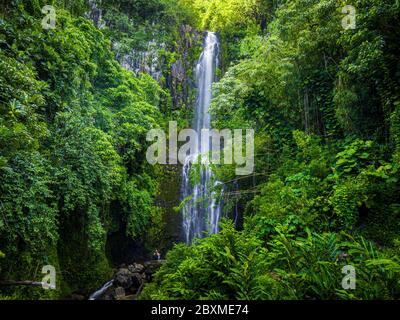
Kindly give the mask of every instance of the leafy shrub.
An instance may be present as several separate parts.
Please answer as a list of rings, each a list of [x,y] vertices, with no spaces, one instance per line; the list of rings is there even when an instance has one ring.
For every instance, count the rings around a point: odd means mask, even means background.
[[[155,299],[331,299],[399,299],[400,266],[398,257],[382,251],[379,252],[373,244],[361,238],[356,239],[346,234],[324,233],[320,234],[307,231],[304,236],[298,236],[294,230],[284,225],[277,225],[267,242],[262,241],[251,231],[236,232],[231,223],[223,223],[221,233],[199,241],[191,246],[181,244],[176,246],[168,253],[167,261],[155,276],[155,282],[147,285],[141,297]],[[341,287],[344,275],[341,271],[344,265],[352,265],[356,270],[356,289],[348,292]]]

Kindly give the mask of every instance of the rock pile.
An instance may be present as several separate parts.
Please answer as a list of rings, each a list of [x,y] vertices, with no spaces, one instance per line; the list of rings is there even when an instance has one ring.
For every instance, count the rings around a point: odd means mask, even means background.
[[[119,267],[114,277],[112,286],[108,287],[104,292],[97,300],[134,300],[140,293],[145,283],[151,281],[153,274],[159,269],[163,262],[162,260],[157,261],[155,260],[153,261],[149,261],[142,264],[134,263],[130,265],[123,265]]]

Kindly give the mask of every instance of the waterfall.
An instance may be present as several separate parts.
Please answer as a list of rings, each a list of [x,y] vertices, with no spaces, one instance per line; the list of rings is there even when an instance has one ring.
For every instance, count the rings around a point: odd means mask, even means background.
[[[92,294],[89,298],[89,300],[96,300],[102,296],[108,289],[109,288],[114,284],[114,280],[112,280],[110,281],[103,285],[104,286]]]
[[[216,78],[216,69],[219,64],[219,41],[217,35],[211,32],[207,32],[203,51],[196,67],[196,77],[198,93],[193,128],[199,135],[199,139],[195,157],[187,157],[183,169],[182,195],[183,199],[188,199],[182,210],[183,220],[183,229],[186,242],[191,243],[194,238],[200,238],[204,237],[205,233],[211,234],[219,232],[219,223],[222,207],[222,203],[218,201],[215,192],[211,191],[213,188],[218,186],[219,182],[214,180],[212,170],[206,165],[200,167],[200,182],[193,186],[190,180],[190,171],[193,161],[202,155],[206,155],[212,148],[210,141],[201,141],[201,129],[210,129],[210,115],[208,110],[212,97],[212,85]]]
[[[89,8],[89,12],[86,13],[86,17],[90,20],[93,21],[94,25],[100,29],[104,28],[105,26],[105,24],[103,20],[103,11],[102,9],[98,7],[98,5],[97,1],[93,0],[89,0],[88,3]]]

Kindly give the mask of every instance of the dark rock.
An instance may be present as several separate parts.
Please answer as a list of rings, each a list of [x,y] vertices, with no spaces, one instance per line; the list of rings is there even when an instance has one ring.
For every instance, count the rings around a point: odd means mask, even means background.
[[[124,269],[119,269],[115,277],[115,285],[118,286],[119,286],[125,289],[129,289],[132,285],[133,284],[132,279],[132,273],[127,269],[126,269],[122,268]]]
[[[134,263],[134,264],[128,266],[128,270],[133,273],[140,273],[144,272],[145,267],[141,264]]]
[[[141,286],[143,282],[143,278],[141,274],[137,273],[134,273],[132,276],[132,287],[137,289]]]
[[[123,287],[117,287],[114,291],[113,295],[116,300],[119,300],[126,296],[125,289]]]
[[[127,295],[118,299],[121,300],[132,300],[130,301],[136,300],[137,296],[135,295]]]
[[[137,294],[139,290],[143,287],[144,282],[146,281],[146,277],[145,274],[142,274],[136,273],[132,275],[132,286],[129,288],[128,292],[132,294]]]
[[[86,299],[83,295],[77,294],[72,294],[71,296],[71,300],[80,301],[86,300]]]

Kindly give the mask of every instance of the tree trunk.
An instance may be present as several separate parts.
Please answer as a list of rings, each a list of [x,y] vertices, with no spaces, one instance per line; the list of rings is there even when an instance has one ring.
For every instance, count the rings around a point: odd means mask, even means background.
[[[30,281],[21,281],[3,280],[5,281],[0,281],[0,286],[42,286],[42,282]]]

